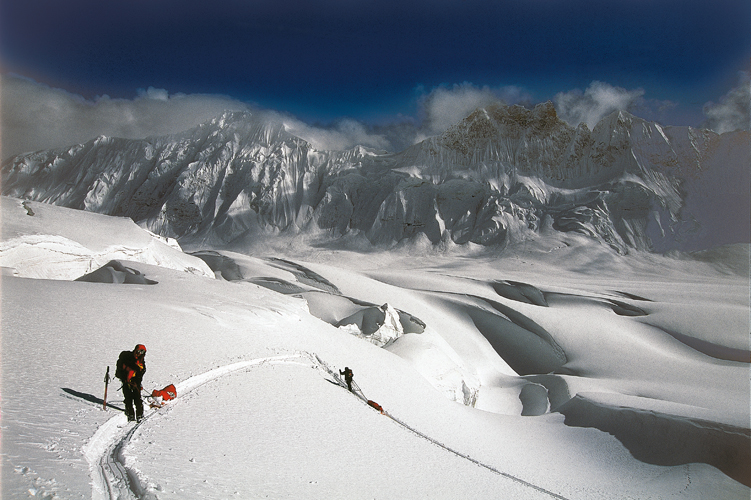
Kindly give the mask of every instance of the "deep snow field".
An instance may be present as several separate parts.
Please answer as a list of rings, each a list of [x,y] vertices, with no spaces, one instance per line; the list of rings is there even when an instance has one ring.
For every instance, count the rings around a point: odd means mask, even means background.
[[[315,499],[532,499],[683,498],[748,499],[751,492],[751,436],[749,416],[749,302],[748,245],[726,247],[694,256],[622,255],[574,234],[532,240],[497,254],[462,247],[439,252],[410,246],[390,252],[359,253],[287,242],[243,253],[209,249],[195,255],[122,219],[3,197],[0,247],[2,359],[2,498]],[[179,397],[147,415],[140,424],[126,424],[118,382],[109,383],[108,411],[102,409],[105,370],[139,342],[147,346],[145,388],[148,392],[174,383]],[[343,388],[335,374],[348,365],[365,399]],[[368,398],[382,406],[384,415],[366,403]]]

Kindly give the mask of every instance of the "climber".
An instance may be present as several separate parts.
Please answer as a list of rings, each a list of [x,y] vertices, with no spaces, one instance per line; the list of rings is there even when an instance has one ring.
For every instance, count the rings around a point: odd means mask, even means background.
[[[143,405],[141,397],[143,375],[146,371],[145,358],[146,349],[144,345],[138,343],[133,351],[122,351],[119,356],[115,375],[122,383],[122,389],[124,397],[125,411],[128,421],[135,421],[140,422],[143,417]]]
[[[348,367],[345,367],[344,371],[339,371],[340,375],[344,375],[349,391],[352,392],[352,388],[353,374],[352,370]]]

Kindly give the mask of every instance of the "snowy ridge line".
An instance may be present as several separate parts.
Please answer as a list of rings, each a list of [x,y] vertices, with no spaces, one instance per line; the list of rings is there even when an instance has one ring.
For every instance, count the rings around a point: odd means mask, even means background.
[[[15,268],[21,277],[66,280],[74,280],[84,274],[91,272],[113,260],[129,260],[157,266],[186,271],[192,273],[214,279],[208,268],[203,270],[188,264],[170,260],[169,256],[160,254],[159,241],[156,236],[144,246],[110,245],[100,250],[94,250],[64,236],[45,234],[33,234],[20,236],[0,243],[0,262],[4,262],[3,266]],[[47,265],[40,266],[41,261],[47,261]]]
[[[561,500],[570,500],[565,497],[528,482],[522,479],[501,471],[495,468],[469,456],[453,449],[410,426],[403,421],[392,415],[384,410],[382,410],[382,414],[386,416],[402,427],[420,437],[459,457],[467,460],[490,471],[530,488],[534,489],[553,498]],[[347,386],[336,371],[332,369],[316,355],[309,355],[320,370],[324,371],[333,377],[341,387],[347,389]],[[353,394],[367,404],[369,400],[366,397],[359,386],[353,381]]]
[[[90,467],[92,480],[92,500],[107,500],[150,499],[151,497],[142,487],[135,472],[127,468],[122,452],[139,426],[154,414],[156,410],[145,415],[141,422],[128,427],[125,414],[119,414],[111,418],[101,426],[81,449]],[[177,392],[181,396],[210,381],[242,369],[265,364],[287,363],[306,358],[301,353],[248,360],[216,368],[207,372],[194,376],[176,384]]]

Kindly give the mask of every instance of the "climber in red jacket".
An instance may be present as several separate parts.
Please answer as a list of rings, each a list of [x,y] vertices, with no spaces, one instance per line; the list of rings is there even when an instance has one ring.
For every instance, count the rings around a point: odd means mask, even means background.
[[[115,375],[122,383],[122,389],[124,397],[125,411],[128,421],[135,421],[140,422],[143,417],[143,403],[141,398],[142,382],[143,376],[146,370],[145,359],[146,347],[141,344],[137,344],[133,351],[122,351],[118,359]]]

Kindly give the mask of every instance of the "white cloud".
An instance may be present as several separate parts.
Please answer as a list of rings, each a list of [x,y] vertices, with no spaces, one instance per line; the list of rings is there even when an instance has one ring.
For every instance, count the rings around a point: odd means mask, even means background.
[[[140,138],[181,132],[213,118],[227,110],[251,110],[282,122],[290,132],[309,142],[319,150],[342,150],[361,145],[380,150],[399,151],[430,136],[438,135],[464,118],[477,108],[501,101],[510,104],[533,104],[532,96],[523,88],[515,86],[498,87],[478,86],[467,82],[450,86],[441,86],[428,91],[417,88],[417,116],[395,116],[393,122],[370,125],[351,119],[342,119],[325,126],[308,124],[292,116],[273,111],[260,111],[249,104],[225,96],[194,94],[170,94],[167,90],[151,87],[139,90],[134,99],[114,99],[105,95],[92,100],[18,76],[2,76],[0,80],[0,104],[2,112],[2,159],[19,153],[65,146],[85,142],[99,135],[129,138]],[[554,100],[559,117],[574,126],[584,121],[591,129],[606,115],[617,110],[626,110],[643,115],[656,114],[652,108],[659,108],[658,115],[675,107],[675,102],[646,100],[642,89],[628,90],[595,80],[584,92],[578,89],[557,94]],[[722,98],[719,104],[709,103],[704,108],[710,127],[719,132],[749,127],[749,103],[751,99],[751,85],[748,74],[744,74],[741,85]]]
[[[140,90],[134,99],[113,99],[106,95],[90,100],[64,90],[53,88],[21,77],[4,75],[0,81],[0,104],[2,112],[2,158],[25,152],[66,146],[87,141],[99,135],[128,138],[143,138],[148,136],[172,134],[188,129],[212,118],[226,110],[249,110],[248,104],[224,96],[195,94],[191,95],[179,94],[170,95],[166,90],[151,87],[145,90]]]
[[[719,103],[708,102],[704,107],[704,112],[707,117],[706,127],[720,133],[736,130],[751,130],[751,75],[748,73],[741,73],[741,83],[721,98]]]
[[[584,92],[578,89],[567,92],[558,93],[554,99],[556,110],[560,118],[574,127],[583,122],[591,129],[604,117],[615,111],[628,111],[643,105],[644,89],[627,90],[594,80]]]
[[[113,99],[106,95],[90,100],[64,90],[50,87],[25,78],[11,75],[2,77],[1,84],[2,128],[2,158],[25,152],[61,147],[84,142],[100,135],[133,139],[177,133],[209,120],[227,110],[253,110],[250,105],[225,96],[196,94],[169,94],[167,90],[155,88],[139,89],[134,99]],[[392,150],[390,141],[364,124],[350,119],[343,119],[329,126],[312,126],[292,117],[271,111],[261,111],[271,118],[282,121],[292,133],[309,142],[319,149],[342,150],[361,145],[384,150]]]
[[[493,88],[487,86],[479,87],[467,82],[449,87],[442,86],[434,89],[420,99],[421,109],[424,116],[422,127],[418,135],[424,137],[440,134],[448,128],[462,120],[478,107],[484,107],[500,101],[510,104],[531,101],[531,96],[520,87],[512,86]]]
[[[283,121],[287,130],[292,134],[310,143],[315,148],[321,150],[345,150],[360,145],[380,150],[391,150],[392,144],[384,136],[372,131],[362,123],[351,119],[343,119],[328,127],[312,126],[292,117],[283,117]]]
[[[144,97],[148,99],[158,100],[165,101],[169,100],[169,95],[167,89],[158,89],[150,86],[149,88],[144,91],[143,89],[139,89],[138,94],[140,97]]]

